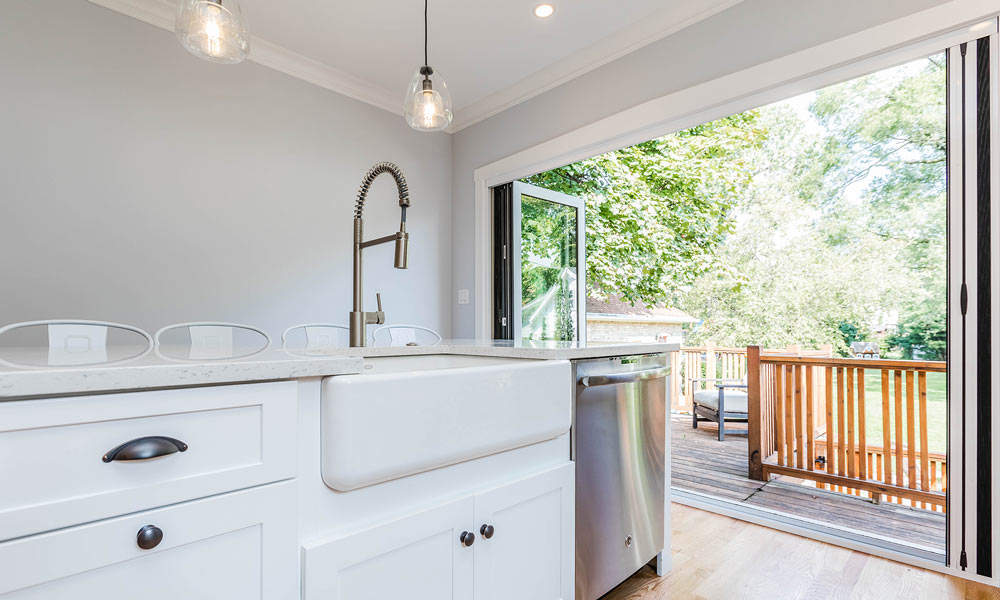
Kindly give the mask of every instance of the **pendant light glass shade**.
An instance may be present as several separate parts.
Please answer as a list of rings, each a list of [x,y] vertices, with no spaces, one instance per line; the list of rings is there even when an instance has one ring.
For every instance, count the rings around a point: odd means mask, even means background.
[[[230,64],[242,62],[249,55],[249,38],[243,13],[237,0],[179,0],[175,26],[175,31],[181,44],[194,55],[209,61]]]
[[[451,96],[446,84],[438,72],[434,71],[427,67],[421,67],[414,75],[407,88],[404,100],[404,112],[406,120],[410,127],[419,131],[438,131],[446,129],[452,121],[453,117]]]

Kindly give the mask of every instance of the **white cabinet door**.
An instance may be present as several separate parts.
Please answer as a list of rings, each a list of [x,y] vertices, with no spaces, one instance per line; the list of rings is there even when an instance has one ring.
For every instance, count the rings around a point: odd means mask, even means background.
[[[297,596],[295,482],[287,482],[157,509],[10,541],[0,544],[0,599],[5,600],[46,600],[70,598],[113,600],[176,600],[180,598],[211,598],[215,600],[283,600]],[[158,527],[162,537],[156,546],[145,550],[138,546],[137,533],[148,525]]]
[[[475,552],[475,600],[572,600],[574,593],[575,542],[574,465],[570,463],[475,496],[476,535]]]
[[[465,546],[459,541],[463,532],[473,532],[473,499],[469,497],[445,505],[348,535],[304,545],[304,600],[471,600],[474,550],[480,541],[477,534],[473,546]]]

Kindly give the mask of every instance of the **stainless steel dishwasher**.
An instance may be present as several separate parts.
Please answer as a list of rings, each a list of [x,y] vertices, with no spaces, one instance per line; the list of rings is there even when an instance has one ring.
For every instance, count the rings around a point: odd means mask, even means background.
[[[666,378],[670,375],[664,354],[593,359],[575,362],[576,397],[571,442],[572,454],[576,464],[576,600],[595,600],[619,584],[655,557],[660,559],[665,546],[666,432],[667,425]],[[658,561],[657,570],[662,574],[662,563]]]

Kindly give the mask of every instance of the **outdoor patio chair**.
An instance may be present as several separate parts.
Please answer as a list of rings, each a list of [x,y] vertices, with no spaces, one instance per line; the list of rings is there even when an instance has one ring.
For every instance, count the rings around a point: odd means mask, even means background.
[[[710,421],[718,424],[718,441],[724,441],[726,432],[725,422],[743,422],[748,423],[748,402],[747,385],[745,378],[743,380],[723,379],[690,379],[691,384],[699,382],[714,382],[717,389],[713,390],[699,390],[694,392],[693,397],[692,424],[697,430],[699,421]],[[748,435],[746,430],[730,430],[732,434]]]

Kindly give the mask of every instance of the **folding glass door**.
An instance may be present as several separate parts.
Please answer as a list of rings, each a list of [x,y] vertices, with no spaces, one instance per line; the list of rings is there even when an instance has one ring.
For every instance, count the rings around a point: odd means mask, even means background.
[[[948,148],[950,290],[949,355],[950,436],[949,469],[949,563],[964,573],[993,578],[998,546],[996,513],[998,505],[996,473],[998,448],[994,442],[998,423],[997,405],[998,362],[998,314],[1000,310],[1000,294],[996,272],[998,262],[997,161],[995,136],[997,112],[997,38],[995,22],[992,34],[948,49],[949,132]]]
[[[547,341],[586,341],[585,223],[584,204],[581,199],[521,182],[494,188],[494,337],[501,339]]]

